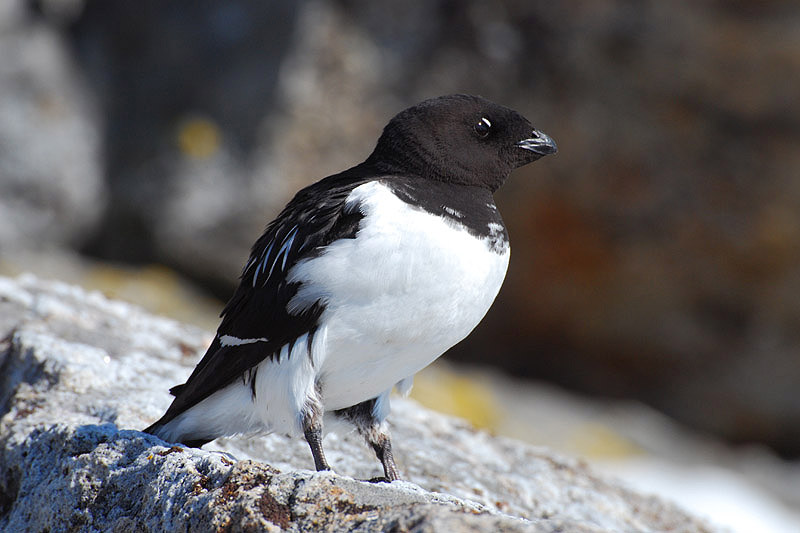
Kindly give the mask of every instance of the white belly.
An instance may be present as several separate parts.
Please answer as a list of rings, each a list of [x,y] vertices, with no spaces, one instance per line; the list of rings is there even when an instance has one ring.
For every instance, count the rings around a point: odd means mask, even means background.
[[[160,434],[165,439],[205,438],[257,431],[278,431],[289,434],[302,434],[301,414],[318,390],[325,410],[341,409],[378,396],[390,390],[396,383],[415,374],[469,334],[487,312],[503,282],[509,259],[508,245],[498,245],[498,239],[477,240],[452,220],[429,214],[398,199],[385,185],[373,182],[355,188],[346,201],[360,205],[364,216],[356,239],[342,239],[329,246],[323,255],[301,261],[289,273],[289,281],[303,282],[289,308],[297,312],[321,300],[326,304],[310,349],[307,335],[282,348],[278,357],[269,357],[259,364],[254,389],[242,379],[235,381],[170,421]]]
[[[327,307],[320,320],[325,330],[325,347],[314,356],[317,376],[326,410],[344,408],[376,396],[428,365],[445,351],[468,335],[488,311],[504,280],[509,258],[508,247],[494,252],[488,241],[476,239],[457,223],[413,207],[394,196],[385,185],[373,181],[355,189],[347,201],[360,203],[364,217],[357,239],[343,239],[332,244],[323,255],[300,262],[290,273],[290,280],[304,282],[290,306],[302,309],[321,298]]]

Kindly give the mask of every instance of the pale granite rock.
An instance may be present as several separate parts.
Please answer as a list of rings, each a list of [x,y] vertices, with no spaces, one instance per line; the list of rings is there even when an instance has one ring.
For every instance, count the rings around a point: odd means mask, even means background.
[[[65,37],[54,27],[33,16],[29,3],[19,0],[4,0],[0,5],[0,144],[0,248],[5,256],[17,250],[36,250],[57,247],[79,247],[85,243],[86,235],[101,219],[105,206],[107,190],[104,181],[102,163],[101,119],[71,55]]]
[[[168,387],[186,378],[211,334],[68,285],[24,276],[18,279],[0,278],[0,445],[0,531],[309,531],[579,531],[712,531],[711,527],[669,503],[633,492],[596,474],[581,462],[472,429],[465,422],[437,414],[406,400],[396,400],[391,420],[398,463],[407,480],[384,485],[359,481],[379,474],[378,463],[354,433],[328,434],[325,445],[336,473],[314,473],[306,443],[278,436],[220,439],[200,450],[174,445],[137,431],[156,418],[169,403]]]

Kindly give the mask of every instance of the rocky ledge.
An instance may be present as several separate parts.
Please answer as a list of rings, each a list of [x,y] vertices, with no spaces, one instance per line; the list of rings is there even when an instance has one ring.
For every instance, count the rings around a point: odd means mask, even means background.
[[[712,532],[710,525],[655,497],[638,494],[595,473],[581,461],[475,430],[465,423],[427,410],[412,402],[396,399],[391,420],[398,464],[406,480],[389,484],[360,481],[379,475],[379,464],[357,435],[330,433],[325,440],[327,454],[338,473],[315,473],[306,443],[278,436],[220,439],[198,449],[181,447],[137,431],[159,416],[170,401],[168,387],[184,380],[212,335],[70,285],[27,277],[0,280],[0,531],[112,531],[116,532],[207,531],[524,531],[529,532],[663,531]]]

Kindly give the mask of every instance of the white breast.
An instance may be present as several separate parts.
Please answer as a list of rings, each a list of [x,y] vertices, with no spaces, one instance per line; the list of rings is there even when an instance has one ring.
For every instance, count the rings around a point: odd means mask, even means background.
[[[456,222],[413,207],[397,198],[388,187],[378,182],[371,182],[355,188],[347,200],[347,204],[358,204],[364,215],[356,238],[336,241],[320,256],[302,261],[289,272],[289,280],[303,282],[289,309],[299,310],[322,298],[326,306],[321,321],[326,331],[326,347],[315,355],[317,376],[326,410],[343,408],[376,396],[428,365],[445,351],[468,335],[488,311],[504,280],[509,258],[509,247],[493,251],[488,239],[477,239]]]

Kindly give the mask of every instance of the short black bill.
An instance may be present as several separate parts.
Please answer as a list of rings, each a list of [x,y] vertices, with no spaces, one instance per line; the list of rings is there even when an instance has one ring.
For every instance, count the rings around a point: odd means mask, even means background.
[[[533,130],[530,138],[524,139],[515,144],[519,147],[533,152],[541,156],[549,155],[557,152],[557,145],[549,135],[537,130]]]

